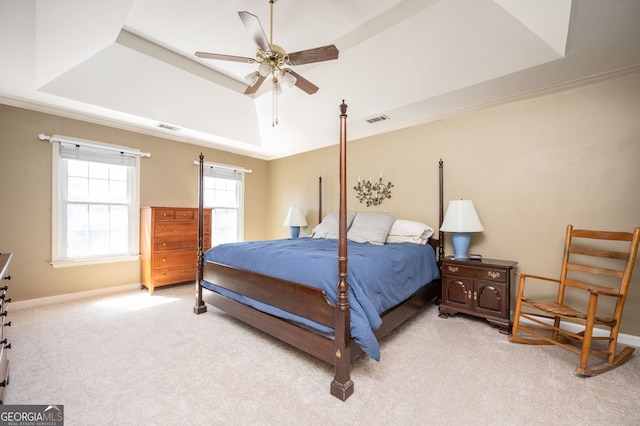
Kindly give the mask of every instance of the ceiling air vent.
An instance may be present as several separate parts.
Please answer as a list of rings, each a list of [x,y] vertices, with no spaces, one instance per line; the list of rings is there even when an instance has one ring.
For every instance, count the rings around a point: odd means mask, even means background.
[[[174,131],[178,132],[176,131],[182,130],[178,127],[177,127],[162,123],[158,123],[157,127],[168,130]]]
[[[371,118],[366,120],[367,122],[371,124],[382,121],[390,119],[389,117],[385,115],[381,115],[381,116]]]

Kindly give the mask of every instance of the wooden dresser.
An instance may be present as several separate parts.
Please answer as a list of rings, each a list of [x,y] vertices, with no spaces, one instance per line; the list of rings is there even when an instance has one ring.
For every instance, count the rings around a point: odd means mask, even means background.
[[[0,254],[0,286],[0,315],[2,319],[0,325],[0,404],[3,404],[5,390],[9,383],[9,362],[7,354],[7,350],[11,348],[11,344],[9,343],[4,330],[5,326],[10,326],[12,322],[7,319],[8,313],[7,304],[11,302],[11,299],[7,297],[8,287],[8,281],[12,278],[7,273],[8,267],[12,257],[11,253]]]
[[[183,282],[194,281],[196,276],[198,237],[198,208],[150,207],[142,207],[141,212],[141,284],[148,289],[151,295],[156,287]],[[204,236],[203,247],[208,248],[211,244],[211,209],[204,209]]]

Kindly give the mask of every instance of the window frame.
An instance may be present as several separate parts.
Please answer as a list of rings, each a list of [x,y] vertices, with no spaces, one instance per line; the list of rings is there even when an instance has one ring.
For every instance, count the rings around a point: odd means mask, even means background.
[[[52,147],[52,213],[51,264],[54,268],[107,263],[134,261],[140,259],[140,155],[149,156],[151,155],[127,147],[90,141],[77,140],[73,138],[66,138],[66,140],[50,140]],[[111,155],[115,152],[132,157],[134,161],[133,170],[131,174],[130,195],[128,220],[129,244],[127,254],[110,254],[81,257],[64,257],[61,248],[63,235],[66,231],[66,215],[61,209],[65,208],[66,204],[63,198],[66,191],[62,186],[66,181],[61,174],[65,158],[61,154],[62,144],[74,144],[81,149],[91,150],[92,154],[98,157]]]
[[[240,179],[235,179],[238,183],[239,188],[238,192],[237,223],[236,237],[238,242],[244,241],[244,219],[245,177],[246,173],[252,173],[252,171],[243,168],[230,165],[206,162],[204,164],[203,179],[212,178],[218,178],[223,179],[232,173],[240,175]],[[203,208],[212,209],[212,219],[211,240],[212,246],[217,245],[214,237],[215,221],[215,212],[216,206],[207,205],[203,199]],[[229,208],[222,206],[218,208]]]

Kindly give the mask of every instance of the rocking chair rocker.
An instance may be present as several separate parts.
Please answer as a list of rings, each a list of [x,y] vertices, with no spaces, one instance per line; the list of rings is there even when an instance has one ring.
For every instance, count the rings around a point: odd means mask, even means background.
[[[520,274],[519,285],[510,340],[519,343],[546,345],[553,344],[580,355],[580,363],[576,370],[579,375],[592,376],[606,372],[624,363],[634,353],[634,348],[628,346],[617,352],[617,341],[623,309],[635,262],[640,240],[640,227],[636,227],[632,233],[583,230],[575,230],[568,224],[561,271],[559,279],[524,274]],[[531,280],[535,284],[554,282],[557,287],[557,296],[554,301],[534,299],[524,295],[525,284]],[[614,300],[607,308],[609,316],[601,316],[602,306],[598,306],[600,295]],[[591,355],[606,355],[606,362],[594,367],[587,367]],[[594,333],[595,325],[604,328],[608,333]],[[580,303],[587,306],[584,310],[575,309],[568,304],[575,306]],[[525,333],[534,337],[521,337]]]

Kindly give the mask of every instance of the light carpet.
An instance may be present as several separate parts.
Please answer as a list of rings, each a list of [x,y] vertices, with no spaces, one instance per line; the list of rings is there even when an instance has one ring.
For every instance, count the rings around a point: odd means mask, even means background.
[[[157,289],[153,297],[143,290],[10,311],[12,326],[6,329],[13,347],[9,352],[11,380],[5,395],[5,404],[64,404],[65,425],[182,425],[219,424],[396,425],[400,424],[511,425],[637,425],[640,421],[640,356],[636,353],[627,364],[600,376],[584,378],[573,373],[578,357],[559,348],[530,346],[513,343],[484,321],[460,315],[447,319],[440,318],[435,305],[425,309],[381,342],[382,362],[364,358],[357,359],[351,370],[356,392],[344,403],[328,394],[333,372],[330,366],[231,318],[213,308],[200,315],[193,314],[194,286],[190,285]]]

